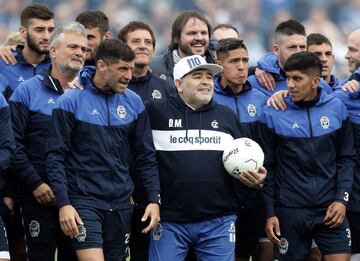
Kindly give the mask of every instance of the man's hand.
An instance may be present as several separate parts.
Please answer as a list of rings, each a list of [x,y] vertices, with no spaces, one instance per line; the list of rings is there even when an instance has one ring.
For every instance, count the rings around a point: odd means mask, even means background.
[[[9,64],[9,62],[13,65],[17,64],[17,61],[12,52],[16,50],[16,45],[12,46],[5,46],[0,49],[0,57],[5,64]]]
[[[347,82],[341,87],[342,92],[343,91],[347,91],[353,93],[351,92],[355,92],[359,90],[359,82],[356,80],[352,80]]]
[[[148,232],[156,226],[160,220],[160,208],[158,204],[156,203],[150,203],[146,208],[143,216],[141,219],[142,222],[145,222],[148,218],[149,217],[151,218],[150,223],[146,228],[142,230],[142,233],[146,233]]]
[[[55,204],[55,197],[51,189],[46,183],[43,183],[35,189],[32,193],[36,200],[40,205],[46,206],[50,206]]]
[[[71,238],[76,238],[79,234],[78,225],[84,225],[80,217],[75,209],[70,205],[65,205],[59,209],[59,216],[60,224],[61,228],[65,235],[69,236]]]
[[[272,95],[267,101],[267,105],[268,107],[272,106],[277,112],[280,108],[284,112],[287,108],[286,104],[284,100],[288,95],[288,91],[286,90],[280,90]]]
[[[342,224],[345,217],[346,209],[345,205],[343,203],[339,202],[333,202],[328,208],[326,214],[326,215],[323,221],[325,224],[325,225],[330,227],[331,228],[335,228]]]
[[[265,181],[267,173],[266,169],[264,167],[260,167],[258,171],[259,172],[249,171],[243,172],[243,173],[239,175],[239,180],[245,185],[251,188],[261,188],[263,184]]]
[[[272,91],[275,89],[275,80],[272,74],[266,72],[258,68],[256,68],[255,71],[255,75],[257,79],[263,87],[265,87],[267,90]]]
[[[274,244],[279,245],[280,241],[280,237],[281,237],[279,221],[277,217],[271,217],[266,220],[265,229],[265,231],[269,240],[271,240]]]

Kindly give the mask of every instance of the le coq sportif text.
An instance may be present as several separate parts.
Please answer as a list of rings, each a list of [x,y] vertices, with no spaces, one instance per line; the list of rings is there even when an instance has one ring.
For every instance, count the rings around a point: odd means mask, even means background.
[[[204,144],[202,143],[211,144],[221,144],[221,138],[220,136],[206,137],[196,136],[198,137],[182,137],[174,136],[170,135],[170,143],[176,144],[177,143],[199,144]]]

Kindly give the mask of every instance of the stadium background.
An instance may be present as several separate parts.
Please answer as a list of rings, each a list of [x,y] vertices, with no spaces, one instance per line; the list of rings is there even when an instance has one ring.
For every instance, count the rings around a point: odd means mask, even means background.
[[[349,32],[360,27],[360,0],[242,0],[181,0],[72,0],[39,0],[35,2],[47,3],[54,11],[57,25],[72,21],[81,11],[98,9],[104,11],[109,18],[112,31],[115,37],[120,28],[132,20],[141,20],[146,22],[156,31],[157,45],[156,50],[158,54],[165,49],[170,40],[171,24],[176,15],[183,10],[195,10],[205,13],[213,25],[220,23],[229,23],[237,27],[240,33],[240,37],[244,39],[249,49],[250,61],[252,65],[265,53],[271,50],[272,37],[275,26],[280,22],[289,18],[294,18],[304,23],[308,33],[317,32],[325,34],[333,44],[336,61],[335,73],[340,79],[348,73],[344,56],[346,52],[346,37]],[[0,0],[0,44],[4,42],[9,33],[18,31],[19,25],[19,13],[26,5],[36,1],[26,0]]]
[[[4,43],[9,33],[18,31],[19,25],[19,15],[22,9],[31,2],[39,2],[47,4],[54,10],[57,25],[73,21],[81,11],[100,9],[109,17],[111,29],[115,37],[122,26],[133,20],[141,20],[148,23],[155,31],[157,42],[156,50],[157,54],[165,50],[170,41],[171,27],[172,22],[178,13],[185,10],[196,10],[205,14],[213,25],[220,23],[230,23],[238,29],[249,50],[250,64],[255,65],[257,60],[267,52],[271,51],[271,46],[274,28],[280,22],[290,18],[296,19],[304,23],[308,34],[314,32],[322,33],[330,39],[334,47],[335,61],[335,73],[340,79],[349,74],[345,58],[346,49],[346,37],[349,32],[360,28],[360,0],[240,0],[119,0],[40,0],[36,1],[26,0],[0,0],[0,46]]]

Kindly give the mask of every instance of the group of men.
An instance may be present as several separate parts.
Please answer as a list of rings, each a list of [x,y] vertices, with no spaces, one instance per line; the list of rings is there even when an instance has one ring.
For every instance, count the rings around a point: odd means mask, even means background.
[[[48,260],[53,260],[57,248],[57,260],[125,260],[129,253],[132,260],[250,260],[302,260],[346,260],[359,258],[360,252],[360,180],[358,176],[358,97],[360,36],[358,30],[349,35],[347,58],[352,76],[340,82],[331,73],[334,58],[330,41],[321,34],[306,35],[303,25],[293,20],[282,22],[276,28],[273,52],[264,56],[255,68],[249,68],[248,49],[232,25],[220,25],[214,28],[214,39],[212,26],[203,15],[192,11],[182,12],[173,22],[171,43],[165,53],[152,59],[156,43],[153,30],[144,22],[132,21],[120,30],[117,39],[112,39],[107,16],[100,11],[88,11],[78,15],[76,22],[54,27],[54,13],[44,4],[31,4],[22,11],[20,32],[25,44],[2,49],[0,53],[0,89],[5,98],[0,95],[0,170],[3,178],[4,216],[6,232],[0,234],[0,260]],[[222,152],[227,143],[239,137],[248,137],[260,143],[265,153],[265,165],[257,172],[247,171],[235,179],[227,174],[222,164]],[[265,107],[270,95],[272,107]]]

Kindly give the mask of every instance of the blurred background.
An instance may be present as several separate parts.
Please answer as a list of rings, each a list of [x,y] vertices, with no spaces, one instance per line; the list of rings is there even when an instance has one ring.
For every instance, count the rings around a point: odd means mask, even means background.
[[[275,26],[280,22],[291,18],[296,19],[304,23],[307,33],[319,32],[327,36],[332,43],[336,60],[335,74],[340,78],[348,74],[346,61],[344,57],[346,52],[346,38],[348,33],[360,27],[360,0],[239,0],[130,0],[40,0],[36,1],[26,0],[0,0],[0,43],[4,43],[8,34],[17,31],[19,27],[19,15],[24,6],[33,2],[40,2],[49,5],[54,11],[57,25],[73,21],[78,14],[83,11],[99,9],[103,11],[109,18],[114,37],[122,26],[133,20],[141,20],[148,23],[156,33],[157,41],[157,53],[164,51],[170,41],[171,24],[178,13],[185,10],[194,10],[204,13],[213,25],[220,23],[230,23],[238,29],[249,50],[250,61],[253,66],[264,53],[271,51],[271,47]]]

